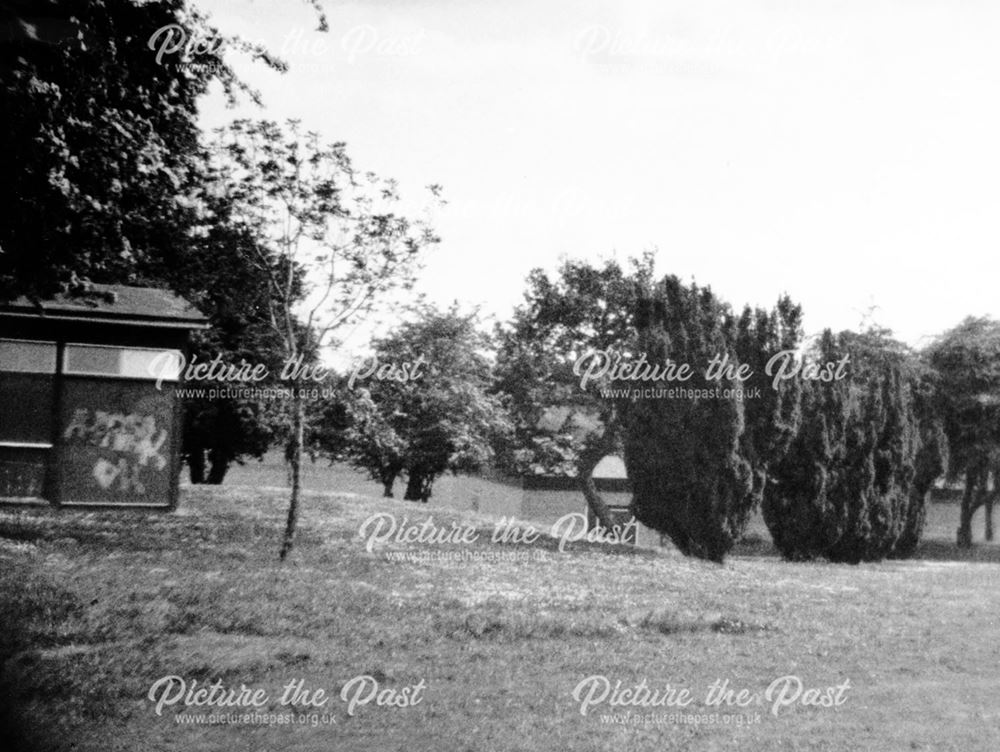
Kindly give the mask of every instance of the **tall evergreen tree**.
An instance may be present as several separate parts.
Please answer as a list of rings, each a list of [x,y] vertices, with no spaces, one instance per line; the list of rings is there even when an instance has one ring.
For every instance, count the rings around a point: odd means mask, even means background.
[[[787,559],[798,560],[824,556],[832,561],[854,562],[878,560],[915,544],[922,521],[920,510],[924,496],[914,484],[921,434],[910,375],[905,366],[905,353],[882,332],[832,334],[828,329],[810,357],[824,363],[839,362],[847,354],[850,364],[844,379],[804,384],[801,426],[786,455],[774,468],[774,480],[766,489],[763,507],[764,517],[776,546]]]
[[[645,352],[648,362],[688,364],[692,367],[692,378],[682,384],[666,385],[695,390],[730,389],[732,397],[642,399],[628,402],[625,407],[625,463],[633,488],[633,513],[639,521],[669,536],[682,553],[720,562],[743,533],[753,509],[753,467],[740,450],[745,423],[744,406],[735,389],[740,385],[731,379],[707,380],[702,366],[721,353],[735,360],[735,323],[730,309],[707,288],[685,285],[671,275],[658,284],[653,298],[642,302],[637,320],[640,352]]]
[[[798,427],[801,384],[799,379],[783,380],[774,385],[766,372],[768,364],[776,354],[796,350],[802,337],[802,308],[784,294],[773,310],[745,307],[737,323],[735,350],[739,363],[747,366],[753,375],[745,383],[746,387],[760,386],[760,390],[744,402],[745,428],[741,441],[741,452],[752,467],[754,504],[759,504],[763,497],[771,466],[786,454]]]
[[[915,367],[911,384],[914,409],[919,428],[919,448],[916,455],[909,511],[900,537],[890,555],[891,558],[907,558],[913,554],[920,540],[924,528],[930,492],[936,480],[946,473],[950,464],[950,447],[945,427],[944,417],[937,395],[939,380],[937,373],[922,358],[913,360]]]

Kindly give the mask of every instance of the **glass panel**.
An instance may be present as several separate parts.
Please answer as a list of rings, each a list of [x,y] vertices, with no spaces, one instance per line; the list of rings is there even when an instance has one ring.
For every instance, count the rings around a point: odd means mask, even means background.
[[[119,348],[77,345],[67,345],[65,352],[65,372],[115,376],[119,375],[121,352]]]
[[[0,370],[16,372],[54,373],[56,362],[56,343],[19,341],[15,340],[0,340]]]
[[[9,498],[38,498],[43,496],[44,491],[47,453],[43,450],[18,450],[0,447],[0,497]]]
[[[52,431],[54,391],[54,376],[22,373],[10,373],[2,372],[0,376],[0,442],[35,443],[48,443],[52,441]]]
[[[154,379],[168,381],[177,381],[180,373],[180,353],[171,350],[133,349],[123,349],[120,375],[131,378]]]
[[[179,351],[144,348],[128,348],[71,344],[66,346],[65,372],[69,374],[89,374],[149,380],[178,381],[181,370],[181,356]]]

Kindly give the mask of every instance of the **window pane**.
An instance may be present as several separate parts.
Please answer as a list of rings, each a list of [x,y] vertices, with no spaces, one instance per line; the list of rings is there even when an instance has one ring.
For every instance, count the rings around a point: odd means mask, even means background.
[[[43,450],[31,449],[15,449],[0,447],[0,497],[9,498],[41,498],[44,492],[47,452]]]
[[[0,442],[39,444],[46,444],[52,441],[52,432],[54,389],[54,376],[17,373],[0,373]]]
[[[75,345],[66,345],[66,353],[65,372],[70,373],[79,373],[115,376],[119,375],[120,353],[119,348]]]
[[[0,370],[16,372],[54,373],[56,361],[56,343],[33,342],[10,340],[0,340]]]
[[[180,371],[180,355],[178,351],[164,350],[138,349],[122,349],[121,375],[132,378],[153,379],[162,379],[166,381],[177,381]]]
[[[163,350],[147,348],[127,348],[80,345],[66,345],[66,355],[65,372],[71,374],[88,374],[121,377],[125,378],[173,381],[178,380],[181,369],[180,352],[173,350]]]

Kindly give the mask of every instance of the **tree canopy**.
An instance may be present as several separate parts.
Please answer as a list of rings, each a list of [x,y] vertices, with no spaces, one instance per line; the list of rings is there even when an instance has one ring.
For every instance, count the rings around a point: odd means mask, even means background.
[[[431,496],[434,481],[444,472],[469,472],[480,470],[492,460],[496,439],[509,431],[509,421],[500,399],[489,391],[491,380],[490,337],[480,330],[476,313],[462,314],[455,306],[443,312],[433,307],[422,307],[414,320],[404,322],[386,337],[375,340],[371,363],[364,366],[365,379],[350,386],[357,391],[349,457],[383,484],[386,495],[391,495],[393,481],[403,471],[408,478],[404,499],[424,502]]]
[[[503,395],[510,410],[514,427],[513,440],[500,449],[500,464],[516,473],[569,475],[577,477],[589,506],[603,526],[609,529],[614,523],[592,480],[593,470],[605,455],[622,452],[617,401],[601,393],[600,387],[608,385],[607,379],[581,390],[577,363],[605,352],[625,357],[633,349],[636,335],[635,314],[639,299],[650,286],[653,273],[653,253],[648,251],[641,259],[630,259],[626,267],[611,259],[598,266],[581,260],[566,260],[553,278],[539,268],[530,273],[523,304],[516,308],[509,324],[499,328],[495,391]]]
[[[992,539],[991,499],[988,487],[989,475],[993,475],[995,496],[1000,476],[1000,322],[984,317],[969,317],[957,326],[945,333],[926,350],[926,357],[938,375],[937,400],[942,413],[951,455],[948,473],[949,480],[965,479],[965,493],[957,536],[959,545],[971,545],[971,519],[978,506],[987,505],[987,538]]]
[[[0,127],[5,146],[0,161],[4,179],[0,194],[5,210],[0,227],[0,297],[28,294],[42,297],[78,280],[129,283],[149,275],[147,264],[170,258],[205,218],[205,206],[198,200],[200,156],[197,102],[215,80],[229,96],[257,96],[236,77],[218,45],[192,46],[186,54],[156,55],[148,41],[159,29],[170,27],[189,38],[221,40],[280,70],[285,66],[265,50],[225,36],[184,0],[145,3],[134,0],[7,2],[2,11],[8,37],[0,47],[0,108],[6,114]]]

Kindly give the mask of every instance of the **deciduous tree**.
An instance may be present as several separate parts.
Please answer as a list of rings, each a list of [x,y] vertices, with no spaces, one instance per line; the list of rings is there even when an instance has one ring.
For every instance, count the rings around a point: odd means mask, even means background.
[[[492,347],[491,338],[479,329],[477,314],[463,314],[455,307],[443,312],[431,307],[420,308],[416,319],[403,323],[389,335],[376,341],[372,352],[379,369],[353,387],[360,393],[352,411],[355,423],[348,433],[348,457],[383,485],[385,496],[391,496],[394,479],[403,472],[408,476],[404,499],[427,502],[436,479],[445,472],[473,472],[490,462],[497,437],[510,431],[509,419],[499,397],[490,393],[491,367],[488,355]]]
[[[634,348],[635,334],[634,316],[639,299],[652,282],[654,254],[648,251],[641,259],[632,259],[624,269],[616,260],[605,261],[601,267],[579,260],[564,261],[553,278],[538,268],[530,274],[523,304],[516,309],[510,323],[500,329],[495,389],[506,398],[514,423],[513,440],[500,450],[502,464],[518,473],[575,475],[590,510],[603,527],[610,530],[615,523],[593,480],[593,470],[605,455],[622,453],[620,402],[600,391],[610,385],[608,378],[598,378],[585,389],[580,388],[581,377],[573,368],[580,360],[603,353],[627,358]]]
[[[291,494],[280,556],[283,560],[292,549],[297,526],[301,486],[301,463],[306,424],[305,386],[316,384],[312,377],[322,365],[317,357],[341,329],[381,304],[388,304],[387,293],[412,286],[422,249],[438,241],[425,218],[412,219],[398,212],[399,196],[394,182],[354,168],[343,143],[324,144],[317,133],[303,132],[296,121],[288,121],[283,127],[272,121],[239,120],[217,132],[214,155],[222,178],[219,182],[232,206],[234,221],[253,235],[257,267],[267,276],[269,319],[290,370],[284,375],[292,393],[289,430],[291,469]],[[438,186],[430,186],[431,195],[437,197]]]
[[[992,508],[1000,483],[1000,389],[1000,322],[987,318],[970,317],[943,335],[927,349],[927,358],[939,375],[938,396],[951,453],[948,476],[953,481],[964,479],[965,487],[957,536],[959,546],[970,546],[972,541],[971,520],[979,506],[986,506],[986,540],[993,539]],[[993,489],[988,488],[991,473],[993,477]]]
[[[219,82],[230,97],[256,94],[237,79],[223,53],[225,49],[240,49],[274,69],[285,65],[263,49],[226,36],[184,0],[151,3],[134,0],[51,0],[32,2],[15,0],[0,7],[5,37],[0,47],[0,133],[5,147],[0,152],[0,202],[4,207],[0,228],[0,298],[25,294],[42,297],[80,281],[129,283],[142,274],[145,261],[165,258],[189,240],[191,228],[199,224],[201,207],[194,195],[198,190],[200,156],[197,103],[212,82]],[[157,55],[148,42],[157,31],[168,27],[183,38],[213,41],[190,48],[187,54]]]

